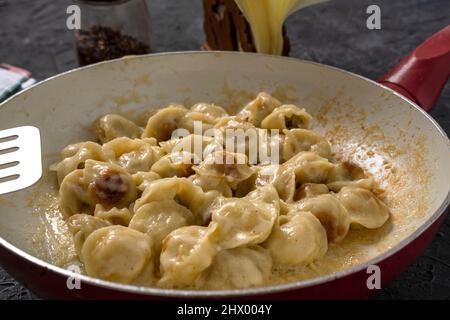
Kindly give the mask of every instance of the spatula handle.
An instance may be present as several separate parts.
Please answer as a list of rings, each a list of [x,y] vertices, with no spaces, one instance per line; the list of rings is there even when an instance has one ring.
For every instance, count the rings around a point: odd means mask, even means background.
[[[450,25],[433,35],[420,45],[389,72],[379,80],[380,83],[396,91],[416,103],[427,111],[431,110],[438,98],[450,75]]]

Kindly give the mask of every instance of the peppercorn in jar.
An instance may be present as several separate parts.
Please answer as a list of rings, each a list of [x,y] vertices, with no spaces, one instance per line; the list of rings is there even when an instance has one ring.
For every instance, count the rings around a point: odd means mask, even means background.
[[[81,66],[108,60],[119,58],[129,55],[137,55],[151,53],[150,19],[147,6],[145,0],[75,0],[75,4],[79,5],[81,12],[81,29],[76,31],[76,47],[79,63]]]

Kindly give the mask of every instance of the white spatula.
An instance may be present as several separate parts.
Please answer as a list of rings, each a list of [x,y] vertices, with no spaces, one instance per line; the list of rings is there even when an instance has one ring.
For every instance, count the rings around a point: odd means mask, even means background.
[[[24,126],[0,131],[0,195],[12,192],[26,188],[34,184],[41,178],[42,174],[41,148],[40,133],[38,128],[30,126]]]

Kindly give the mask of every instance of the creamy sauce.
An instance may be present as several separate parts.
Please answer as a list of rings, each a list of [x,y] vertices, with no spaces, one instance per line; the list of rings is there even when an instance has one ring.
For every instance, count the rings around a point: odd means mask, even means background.
[[[251,27],[257,51],[257,52],[262,53],[278,55],[282,55],[283,44],[282,26],[289,15],[300,9],[327,0],[236,0],[237,4],[249,23]]]

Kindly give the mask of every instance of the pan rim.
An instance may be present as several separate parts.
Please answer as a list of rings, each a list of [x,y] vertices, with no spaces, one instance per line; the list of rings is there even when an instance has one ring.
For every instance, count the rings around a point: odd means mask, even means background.
[[[364,263],[333,273],[310,279],[263,287],[227,290],[186,290],[166,289],[129,285],[102,280],[85,275],[79,275],[80,280],[90,285],[118,291],[143,295],[173,298],[221,298],[254,296],[277,293],[312,287],[339,279],[364,270],[370,265],[377,264],[399,252],[421,235],[443,215],[450,203],[450,186],[446,198],[437,210],[418,228],[410,235],[401,241],[397,245],[378,256]],[[39,82],[23,91],[17,93],[0,104],[0,110],[12,100],[29,91],[48,82],[78,71],[95,68],[105,64],[111,64],[121,60],[130,60],[147,59],[153,57],[184,55],[213,55],[236,56],[240,55],[255,56],[262,58],[277,59],[315,65],[319,67],[343,73],[356,78],[367,81],[402,99],[428,119],[439,132],[443,139],[448,139],[447,135],[437,122],[427,113],[417,105],[391,89],[363,76],[335,67],[315,62],[289,57],[276,56],[256,53],[213,51],[182,51],[180,52],[168,52],[135,56],[130,56],[73,69],[56,75]],[[63,268],[51,264],[28,253],[8,242],[0,236],[0,245],[9,251],[32,263],[66,277],[73,277],[73,273]]]

